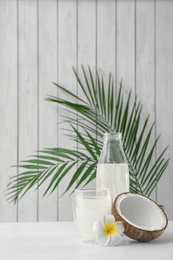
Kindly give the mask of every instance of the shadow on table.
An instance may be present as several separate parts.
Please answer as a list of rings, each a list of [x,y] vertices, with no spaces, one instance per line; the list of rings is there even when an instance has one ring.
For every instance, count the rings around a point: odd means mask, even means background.
[[[123,238],[122,245],[136,244],[134,243],[143,244],[147,244],[156,245],[173,243],[173,233],[166,233],[168,234],[164,234],[157,239],[151,241],[143,242],[138,241],[126,238],[124,240]]]

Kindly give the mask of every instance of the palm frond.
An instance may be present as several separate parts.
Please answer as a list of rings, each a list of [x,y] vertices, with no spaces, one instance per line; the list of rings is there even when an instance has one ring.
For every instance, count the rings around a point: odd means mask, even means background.
[[[8,185],[8,199],[16,202],[18,198],[20,198],[24,196],[28,190],[35,186],[35,189],[38,189],[46,179],[49,179],[49,184],[43,195],[44,197],[48,192],[52,193],[66,175],[71,171],[76,171],[73,177],[70,182],[70,186],[65,190],[68,191],[71,186],[75,183],[75,177],[80,175],[83,173],[83,177],[80,181],[82,184],[88,176],[88,171],[86,167],[88,163],[88,165],[93,164],[92,162],[95,158],[90,157],[84,153],[67,149],[57,148],[53,148],[51,149],[47,149],[40,151],[38,155],[35,155],[36,159],[29,160],[20,164],[19,167],[26,170],[18,175],[19,176],[12,177],[10,182]],[[76,170],[77,165],[80,165],[78,169]],[[86,142],[83,138],[82,141]]]
[[[103,133],[110,131],[118,131],[122,132],[124,149],[129,165],[130,179],[130,191],[140,193],[149,196],[157,184],[168,165],[170,159],[165,159],[165,154],[167,147],[160,152],[157,152],[159,158],[155,158],[155,151],[160,137],[153,138],[154,123],[150,124],[149,119],[149,115],[144,119],[142,112],[142,104],[135,99],[133,100],[131,91],[124,97],[122,82],[118,88],[115,87],[112,75],[110,73],[106,84],[102,75],[97,70],[94,75],[89,66],[87,70],[82,66],[82,79],[73,67],[74,74],[83,94],[79,97],[61,85],[54,83],[60,93],[64,93],[69,96],[68,101],[59,97],[50,96],[46,98],[47,101],[54,102],[60,105],[67,112],[66,116],[62,114],[61,116],[64,122],[68,123],[69,127],[64,134],[76,143],[77,150],[72,150],[61,148],[44,149],[31,159],[20,163],[19,165],[24,171],[17,176],[13,177],[8,186],[8,199],[15,201],[21,197],[33,187],[38,188],[48,179],[49,183],[43,195],[53,192],[61,182],[65,176],[69,175],[69,184],[64,188],[64,193],[71,191],[82,185],[84,186],[91,182],[96,176],[97,159],[100,154],[102,146],[102,139]],[[78,115],[74,119],[74,112]]]

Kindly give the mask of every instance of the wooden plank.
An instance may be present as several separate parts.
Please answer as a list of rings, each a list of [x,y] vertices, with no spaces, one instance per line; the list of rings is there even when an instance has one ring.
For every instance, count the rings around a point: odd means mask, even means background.
[[[37,79],[38,75],[37,66],[37,1],[30,1],[28,0],[24,1],[19,1],[19,110],[19,160],[25,160],[28,156],[33,154],[38,148],[38,138],[37,134],[38,126],[38,120],[37,116],[38,110],[38,92]],[[19,201],[18,221],[37,221],[37,192],[32,189]]]
[[[5,194],[4,192],[12,176],[17,174],[17,168],[9,168],[13,165],[17,165],[17,97],[17,30],[16,7],[16,1],[0,1],[0,122],[1,120],[0,129],[0,144],[1,150],[0,163],[1,167],[0,176],[1,181],[0,182],[0,221],[3,222],[16,221],[16,207],[13,203],[9,204],[6,200]]]
[[[38,13],[39,19],[39,149],[57,147],[57,109],[56,105],[51,103],[44,100],[46,96],[51,95],[57,96],[57,88],[51,83],[57,81],[57,1],[53,0],[49,2],[49,4],[47,0],[39,1],[39,9]],[[39,194],[38,217],[39,221],[57,221],[57,190],[50,195],[46,195],[43,199],[42,196],[49,184],[50,180],[49,178],[39,189]]]
[[[76,67],[76,10],[77,6],[76,5],[76,1],[67,0],[67,1],[60,0],[58,3],[58,83],[59,83],[68,88],[69,91],[73,91],[76,95],[76,81],[74,75],[72,71],[72,67]],[[58,203],[59,201],[58,210],[58,217],[60,221],[67,221],[72,220],[72,197],[68,193],[63,196],[59,198]],[[74,149],[76,148],[74,142],[70,140],[65,134],[67,132],[63,130],[64,128],[69,129],[69,124],[62,123],[64,124],[58,124],[58,146],[65,148]],[[60,184],[58,188],[58,196],[61,196],[67,187],[73,175],[73,171],[67,174],[67,175]],[[63,111],[60,106],[58,109],[59,118],[58,116],[58,122],[62,121],[61,115],[69,115]],[[67,99],[69,98],[68,95],[62,94],[58,91],[58,96]]]
[[[89,65],[91,68],[95,68],[96,64],[96,1],[88,0],[90,1],[87,1],[83,0],[78,2],[78,65],[81,70],[80,65],[82,64],[85,66]]]
[[[116,67],[115,69],[116,59],[116,7],[116,2],[113,0],[110,0],[106,1],[98,1],[97,4],[97,68],[104,74],[102,75],[108,76],[108,75],[110,71],[112,75],[115,79],[115,73]]]
[[[126,1],[124,0],[117,0],[117,82],[118,86],[121,80],[123,81],[123,85],[126,90],[132,89],[133,94],[135,90],[135,25],[135,1],[133,0]]]
[[[99,72],[103,75],[104,79],[105,87],[109,86],[108,85],[109,78],[109,74],[110,72],[114,80],[114,82],[116,87],[116,80],[117,82],[116,73],[116,48],[116,2],[112,0],[108,0],[110,1],[98,1],[97,4],[97,68]]]
[[[98,1],[94,0],[87,0],[89,1],[81,0],[83,1],[78,1],[78,69],[80,77],[81,78],[83,82],[85,82],[83,77],[82,75],[81,64],[86,68],[84,69],[88,70],[88,65],[89,65],[93,74],[94,75],[97,68],[97,7]],[[85,186],[85,188],[90,187],[95,187],[96,185],[95,179]],[[79,97],[84,98],[84,95],[82,91],[78,85],[78,87],[77,92]],[[78,149],[82,148],[83,149],[84,148],[79,145],[78,144]],[[84,129],[80,129],[81,133]],[[95,83],[95,78],[94,81]]]
[[[173,72],[173,31],[172,32],[173,25],[173,1],[156,1],[156,118],[157,134],[161,134],[161,138],[157,150],[157,155],[164,148],[169,145],[168,153],[167,151],[166,156],[168,158],[172,158],[173,154],[172,148],[173,142],[172,136],[173,130],[173,116],[172,118],[173,104],[172,100],[173,92]],[[172,172],[173,164],[172,160],[171,160],[167,169],[160,181],[158,185],[157,194],[158,203],[164,205],[165,210],[169,218],[169,219],[173,219],[173,208],[170,202],[173,195],[173,191],[172,187],[173,183],[173,177]]]
[[[142,102],[143,106],[141,117],[141,122],[140,129],[141,131],[144,121],[150,113],[150,119],[147,127],[145,132],[148,133],[152,124],[155,120],[155,75],[154,64],[155,60],[154,53],[154,45],[155,41],[154,36],[154,1],[137,1],[136,4],[136,92],[138,100]],[[151,146],[149,143],[149,149],[146,151],[149,152],[152,146],[155,141],[155,127],[154,127],[151,138]],[[150,197],[155,200],[156,198],[156,190],[154,190]],[[151,162],[152,166],[155,162],[155,154]],[[144,138],[146,138],[146,134],[144,132]]]

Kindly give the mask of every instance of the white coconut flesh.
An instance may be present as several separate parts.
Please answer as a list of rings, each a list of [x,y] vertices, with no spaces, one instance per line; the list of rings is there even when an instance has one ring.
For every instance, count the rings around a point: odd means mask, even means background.
[[[128,223],[135,227],[145,230],[150,231],[159,230],[163,229],[166,225],[167,221],[166,222],[166,217],[164,213],[158,205],[151,200],[143,196],[135,194],[129,194],[124,194],[120,196],[117,198],[116,207],[118,214]]]

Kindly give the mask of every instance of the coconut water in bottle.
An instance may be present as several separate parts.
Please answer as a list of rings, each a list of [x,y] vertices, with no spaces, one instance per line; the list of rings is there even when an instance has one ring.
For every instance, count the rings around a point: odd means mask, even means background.
[[[105,133],[104,136],[103,146],[100,157],[98,162],[97,169],[96,180],[96,184],[97,188],[105,188],[110,189],[110,190],[112,194],[113,200],[117,197],[117,195],[123,192],[128,192],[129,190],[129,171],[127,161],[123,150],[122,141],[122,136],[120,132],[113,132],[108,133]]]

